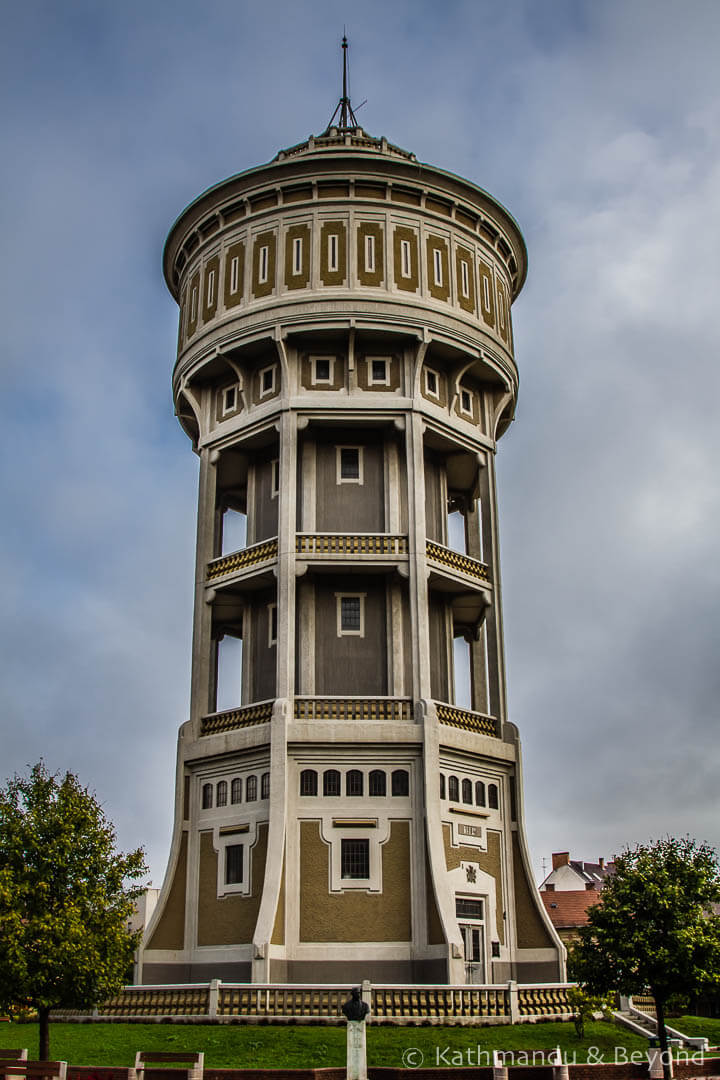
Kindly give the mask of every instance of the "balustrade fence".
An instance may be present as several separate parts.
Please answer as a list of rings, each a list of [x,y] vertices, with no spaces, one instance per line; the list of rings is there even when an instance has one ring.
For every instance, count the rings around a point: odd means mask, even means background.
[[[56,1020],[90,1019],[204,1020],[211,1022],[256,1021],[283,1022],[342,1021],[341,1007],[350,992],[346,985],[240,984],[215,981],[206,984],[127,986],[116,996],[92,1010],[53,1010],[52,1018]],[[510,983],[481,986],[419,985],[372,985],[366,982],[362,987],[363,998],[370,1005],[370,1021],[394,1024],[494,1024],[536,1021],[542,1019],[568,1019],[572,1012],[567,1000],[568,983],[547,985]]]

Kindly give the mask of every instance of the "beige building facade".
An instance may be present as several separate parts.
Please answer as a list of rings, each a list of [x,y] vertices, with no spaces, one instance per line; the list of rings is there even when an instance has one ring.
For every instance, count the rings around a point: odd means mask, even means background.
[[[177,415],[200,461],[191,713],[179,736],[174,834],[166,879],[142,948],[137,981],[339,982],[446,983],[561,980],[564,952],[533,884],[525,840],[519,740],[506,712],[495,477],[496,443],[512,420],[518,387],[509,310],[526,277],[526,250],[516,223],[495,200],[479,188],[355,127],[332,129],[206,191],[183,212],[170,232],[163,259],[167,285],[180,306],[178,356],[172,381]]]

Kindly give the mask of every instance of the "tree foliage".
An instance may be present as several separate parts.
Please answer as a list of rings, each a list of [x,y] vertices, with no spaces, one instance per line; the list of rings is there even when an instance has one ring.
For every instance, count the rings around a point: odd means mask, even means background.
[[[667,1041],[664,1020],[667,1003],[673,995],[691,993],[704,988],[720,985],[720,918],[712,910],[720,900],[720,869],[714,849],[688,838],[667,838],[650,845],[640,845],[616,858],[614,874],[606,879],[599,903],[588,910],[588,925],[582,928],[570,957],[570,973],[592,993],[603,993],[614,989],[627,996],[649,988],[657,1005],[659,1043],[666,1057]]]
[[[139,935],[129,933],[128,923],[143,886],[129,884],[146,874],[143,849],[124,854],[115,850],[115,831],[93,794],[70,772],[61,779],[48,773],[42,761],[25,777],[14,776],[0,792],[0,1007],[26,1002],[37,1008],[40,1020],[40,1055],[48,1057],[48,1017],[51,1007],[82,1007],[94,1005],[117,990],[127,976]]]
[[[596,1014],[600,1013],[604,1015],[608,1014],[613,1007],[614,993],[600,994],[592,994],[582,985],[568,986],[567,993],[568,1003],[573,1011],[572,1021],[578,1038],[583,1040],[585,1032],[585,1023],[594,1018]]]

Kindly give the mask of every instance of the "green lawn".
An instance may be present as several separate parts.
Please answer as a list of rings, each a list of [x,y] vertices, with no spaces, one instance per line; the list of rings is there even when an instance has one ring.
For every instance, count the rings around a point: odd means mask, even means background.
[[[51,1056],[74,1065],[133,1065],[136,1050],[204,1050],[206,1067],[253,1067],[258,1068],[343,1066],[345,1062],[345,1029],[338,1026],[248,1025],[84,1024],[51,1024]],[[417,1048],[422,1054],[422,1065],[483,1065],[487,1063],[477,1051],[551,1049],[558,1045],[578,1061],[586,1061],[591,1047],[590,1059],[615,1060],[615,1048],[645,1053],[647,1041],[626,1030],[605,1022],[588,1023],[584,1040],[577,1040],[571,1023],[551,1023],[474,1027],[419,1027],[368,1026],[367,1038],[369,1065],[402,1066],[404,1052]],[[5,1023],[0,1024],[0,1047],[28,1047],[30,1058],[38,1056],[38,1025]],[[415,1056],[415,1067],[421,1063]]]
[[[684,1016],[670,1019],[666,1022],[672,1027],[686,1035],[693,1036],[705,1036],[709,1039],[710,1045],[720,1045],[720,1019],[715,1019],[692,1016]]]

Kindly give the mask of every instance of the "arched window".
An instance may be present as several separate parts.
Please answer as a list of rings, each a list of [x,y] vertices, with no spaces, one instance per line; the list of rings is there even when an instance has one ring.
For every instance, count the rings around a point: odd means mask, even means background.
[[[264,772],[261,777],[261,799],[268,799],[270,795],[270,772]]]
[[[468,779],[464,779],[462,782],[462,802],[468,804],[472,804],[473,800],[473,795],[472,782]]]
[[[363,796],[363,773],[358,770],[349,770],[346,776],[346,796]]]
[[[445,801],[446,795],[446,783],[444,774],[440,774],[440,799]]]
[[[380,770],[372,770],[369,775],[369,796],[386,796],[386,775],[384,771]]]
[[[223,807],[227,805],[228,786],[226,781],[221,781],[217,783],[216,796],[216,803],[217,807]]]
[[[457,776],[450,776],[448,779],[448,794],[449,800],[455,802],[459,801],[459,782]]]
[[[300,778],[300,796],[316,796],[318,792],[318,779],[316,770],[305,769],[301,771]]]
[[[392,786],[391,788],[393,796],[407,796],[409,793],[409,773],[405,770],[394,770],[392,773]]]
[[[248,802],[257,800],[257,776],[251,774],[246,781],[246,801]]]
[[[478,806],[486,806],[486,797],[485,784],[481,781],[476,781],[475,786],[475,804]]]
[[[499,807],[499,802],[498,787],[494,784],[490,784],[488,787],[488,802],[489,808],[497,810]]]
[[[231,787],[231,803],[236,804],[242,802],[242,778],[237,777],[232,780]]]
[[[341,796],[341,775],[339,771],[331,769],[324,772],[323,777],[323,796]]]
[[[202,792],[202,809],[208,809],[213,807],[213,785],[209,783],[203,785]]]

